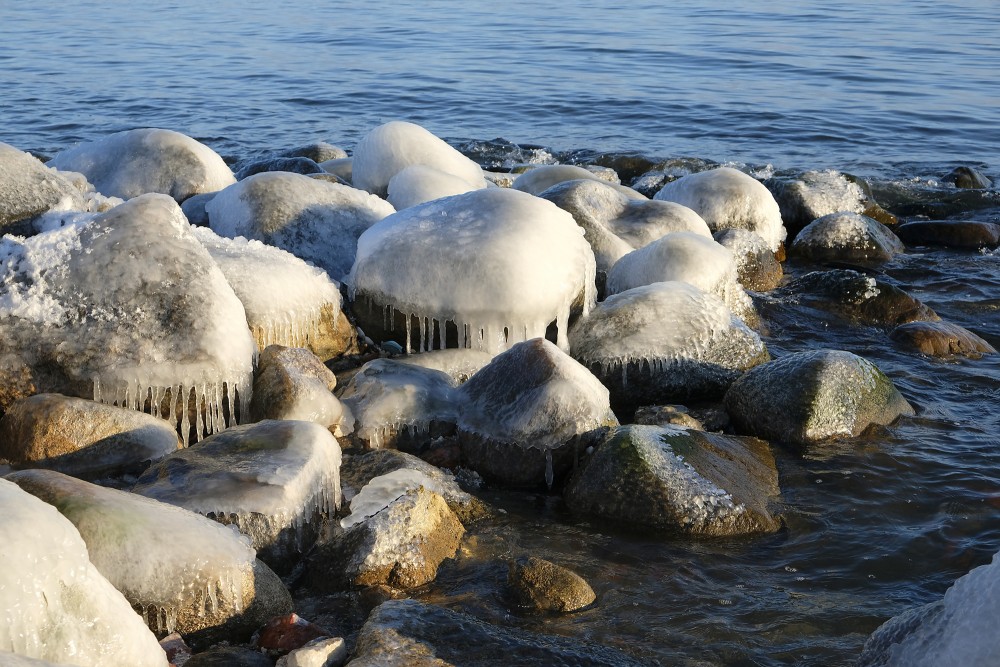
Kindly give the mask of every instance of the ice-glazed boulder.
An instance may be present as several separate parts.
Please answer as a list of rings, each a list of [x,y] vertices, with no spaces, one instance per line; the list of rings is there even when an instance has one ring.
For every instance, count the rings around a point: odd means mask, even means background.
[[[0,231],[19,233],[26,232],[17,223],[28,220],[51,210],[62,210],[83,209],[84,199],[79,189],[65,176],[41,163],[38,159],[7,144],[0,143]]]
[[[728,166],[687,175],[667,184],[655,194],[655,200],[673,201],[691,208],[702,217],[713,231],[734,228],[747,229],[758,234],[765,240],[772,251],[778,250],[786,235],[778,205],[767,188],[751,176]]]
[[[607,294],[612,295],[634,288],[659,282],[677,281],[689,283],[705,292],[719,296],[734,313],[749,324],[755,325],[758,320],[751,300],[737,279],[737,269],[732,253],[710,237],[687,232],[673,232],[637,250],[631,252],[619,259],[608,273]]]
[[[26,394],[52,391],[151,412],[179,425],[184,440],[213,432],[233,422],[236,409],[246,410],[250,395],[255,344],[247,326],[244,308],[214,261],[194,235],[176,202],[162,194],[140,195],[83,225],[74,225],[26,239],[7,237],[0,241],[0,368]]]
[[[889,425],[901,415],[913,415],[914,411],[888,378],[870,361],[848,352],[832,350],[815,350],[791,354],[752,369],[732,384],[725,396],[725,405],[736,427],[742,431],[762,438],[800,445],[805,445],[831,439],[856,437],[872,424]]]
[[[250,539],[261,560],[279,571],[287,570],[292,558],[308,549],[315,538],[319,524],[339,507],[341,500],[339,473],[341,453],[339,444],[328,430],[312,422],[272,420],[231,428],[166,458],[142,475],[133,488],[134,492],[202,514],[222,523],[234,525]]]
[[[396,357],[394,361],[440,371],[448,375],[458,384],[463,383],[493,359],[493,355],[480,350],[462,348],[439,350]]]
[[[167,660],[155,637],[122,594],[90,562],[87,546],[75,527],[53,507],[22,490],[12,482],[0,479],[0,535],[0,620],[0,650],[46,661],[89,667],[104,667],[108,665],[129,665],[137,667],[167,667]]]
[[[869,205],[868,197],[859,183],[834,170],[806,171],[792,179],[776,178],[768,179],[764,184],[772,193],[779,206],[784,223],[788,229],[794,232],[800,230],[814,220],[833,213],[842,212],[863,213]]]
[[[331,430],[335,435],[350,431],[350,417],[345,414],[344,407],[332,392],[336,385],[336,377],[310,350],[274,345],[264,349],[259,358],[250,409],[252,418],[256,421],[268,419],[298,420],[314,422]]]
[[[423,488],[443,496],[444,488],[437,480],[417,469],[402,467],[392,471],[375,477],[368,481],[349,501],[350,514],[340,520],[340,526],[346,529],[370,519],[408,492]]]
[[[451,197],[407,209],[376,223],[359,239],[357,258],[348,280],[355,313],[367,335],[388,336],[393,328],[404,337],[406,349],[426,350],[448,347],[473,347],[495,353],[519,341],[545,335],[547,327],[555,321],[559,344],[565,348],[567,325],[573,310],[587,312],[596,298],[594,255],[581,230],[569,214],[545,200],[514,190],[493,188]]]
[[[535,195],[539,195],[546,190],[560,183],[578,180],[591,180],[611,184],[593,172],[583,167],[571,165],[539,165],[527,170],[516,178],[511,186],[515,189]],[[621,188],[622,191],[628,191],[628,188]],[[643,197],[636,192],[637,198]]]
[[[844,212],[831,214],[813,221],[797,235],[789,250],[789,254],[815,261],[851,261],[863,263],[879,263],[889,261],[895,255],[905,251],[904,245],[895,234],[880,222],[861,214]]]
[[[568,507],[575,513],[598,517],[621,524],[667,532],[681,532],[699,535],[734,535],[777,531],[782,525],[767,507],[779,492],[777,470],[767,443],[759,440],[726,436],[672,426],[647,426],[629,425],[612,430],[569,481],[564,496]]]
[[[174,426],[165,420],[139,412],[83,399],[53,394],[39,394],[15,401],[0,420],[0,458],[4,458],[17,467],[53,469],[76,477],[95,479],[112,475],[139,474],[151,463],[177,450],[181,445]]]
[[[399,210],[444,197],[466,193],[480,188],[460,177],[423,164],[415,164],[402,169],[391,178],[387,187],[387,198],[396,210]]]
[[[589,371],[547,340],[536,338],[516,345],[498,356],[456,391],[460,407],[458,430],[464,464],[483,475],[508,485],[523,487],[551,486],[569,469],[578,453],[601,434],[604,428],[618,423],[610,408],[608,391]]]
[[[371,226],[396,210],[391,205],[377,197],[351,187],[286,172],[268,172],[252,176],[223,190],[206,205],[211,228],[219,235],[232,238],[240,236],[278,247],[325,270],[333,278],[338,280],[347,273],[354,261],[358,237]]]
[[[260,351],[273,344],[307,348],[324,361],[355,350],[357,339],[355,328],[341,311],[342,299],[338,284],[326,273],[288,252],[261,242],[240,237],[233,239],[221,236],[206,228],[194,228],[195,235],[216,262],[245,308],[247,321]]]
[[[783,270],[781,264],[762,238],[753,232],[741,229],[729,229],[717,233],[713,236],[717,242],[731,252],[736,265],[738,282],[747,289],[761,292],[773,289],[780,284],[783,274]]]
[[[467,182],[472,188],[485,188],[486,184],[481,167],[421,126],[403,121],[391,121],[368,132],[358,143],[353,154],[353,183],[355,187],[385,197],[390,179],[405,168],[414,165],[424,165],[457,177]]]
[[[163,129],[143,128],[116,133],[96,141],[84,143],[59,153],[50,161],[49,166],[62,170],[81,172],[104,195],[129,199],[147,193],[167,194],[180,202],[195,194],[218,191],[235,182],[233,173],[220,156],[207,146],[181,133]]]
[[[613,404],[626,410],[642,405],[720,397],[734,380],[746,370],[770,358],[760,337],[731,312],[721,299],[684,282],[663,282],[635,288],[610,297],[574,325],[570,333],[573,356],[599,378],[610,390]]]

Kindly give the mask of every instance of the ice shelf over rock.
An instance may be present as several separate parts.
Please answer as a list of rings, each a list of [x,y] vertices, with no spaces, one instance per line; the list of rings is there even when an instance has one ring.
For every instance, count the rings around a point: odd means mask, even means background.
[[[59,153],[50,161],[49,166],[62,170],[81,172],[104,195],[128,199],[147,193],[159,193],[169,195],[179,202],[195,194],[218,191],[235,182],[233,173],[220,156],[207,146],[181,133],[163,129],[143,128],[116,133],[95,141],[84,143]]]
[[[463,383],[487,364],[493,359],[493,355],[480,350],[464,349],[447,349],[396,357],[394,361],[430,369],[441,371],[450,376],[457,385]]]
[[[426,165],[416,164],[402,169],[390,179],[387,190],[387,198],[396,210],[399,210],[444,197],[465,193],[479,188],[460,177]]]
[[[22,490],[12,482],[0,479],[0,532],[4,536],[0,543],[0,650],[47,661],[87,667],[105,667],[109,665],[129,665],[133,667],[167,667],[167,660],[155,637],[122,594],[89,561],[87,547],[76,528],[53,507]]]
[[[569,316],[574,309],[587,313],[596,299],[594,255],[581,230],[569,214],[549,202],[518,191],[496,188],[476,191],[431,202],[396,213],[371,227],[359,240],[357,258],[348,280],[355,312],[367,313],[379,324],[391,329],[397,312],[405,315],[405,349],[427,351],[436,347],[472,347],[495,353],[521,341],[544,335],[550,323],[557,323],[559,345],[565,347]]]
[[[55,391],[139,410],[145,409],[178,424],[183,440],[219,430],[233,421],[236,409],[245,410],[250,396],[255,345],[247,326],[244,308],[214,261],[194,235],[177,204],[165,195],[151,194],[137,197],[82,225],[74,225],[29,238],[5,237],[0,243],[0,357],[8,367],[26,369],[35,379],[35,391]]]
[[[410,491],[422,487],[444,496],[446,492],[444,486],[420,471],[408,468],[401,468],[386,474],[376,477],[369,481],[350,501],[351,514],[341,520],[340,525],[346,529],[373,516]]]

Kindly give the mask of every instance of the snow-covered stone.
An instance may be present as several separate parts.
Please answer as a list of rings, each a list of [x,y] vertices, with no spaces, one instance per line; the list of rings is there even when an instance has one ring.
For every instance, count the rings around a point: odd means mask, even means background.
[[[22,229],[14,226],[51,210],[63,211],[83,209],[85,205],[82,193],[66,176],[48,167],[33,156],[0,142],[0,230],[24,233]]]
[[[0,534],[4,535],[0,543],[0,651],[6,651],[30,658],[85,667],[105,667],[109,665],[129,665],[135,667],[167,667],[167,660],[155,637],[122,594],[90,563],[87,547],[76,528],[53,507],[22,490],[12,482],[0,478]]]
[[[632,426],[613,429],[570,480],[564,494],[567,506],[575,513],[665,532],[681,532],[699,535],[732,535],[778,531],[782,523],[767,508],[772,499],[779,494],[777,470],[767,443],[758,440],[726,436],[672,426]]]
[[[761,292],[773,289],[779,285],[783,276],[783,270],[781,264],[763,239],[755,233],[742,229],[729,229],[717,233],[713,236],[717,242],[731,252],[736,265],[738,282],[747,289]]]
[[[48,166],[82,173],[102,194],[127,199],[148,193],[166,194],[180,202],[195,194],[218,191],[235,182],[234,174],[218,154],[210,148],[190,137],[170,130],[143,128],[116,133],[95,141],[87,142],[61,152],[52,159]]]
[[[386,335],[400,317],[402,321],[396,333],[405,335],[405,349],[427,350],[448,347],[473,347],[496,353],[517,342],[544,335],[549,324],[556,321],[560,346],[565,346],[569,317],[574,310],[587,312],[596,300],[594,255],[581,230],[569,214],[549,202],[515,190],[491,188],[434,201],[399,212],[372,226],[359,240],[357,258],[348,281],[360,325],[370,335],[381,329]]]
[[[878,263],[888,261],[895,255],[905,251],[904,245],[891,230],[880,222],[859,213],[839,212],[814,220],[797,235],[788,253],[815,261],[853,261],[865,263]]]
[[[299,421],[264,421],[258,423],[231,428],[166,458],[144,473],[133,488],[134,492],[202,514],[222,523],[234,525],[249,538],[262,560],[278,570],[286,570],[290,559],[307,550],[316,536],[319,523],[334,513],[341,501],[339,474],[341,456],[340,445],[329,431],[315,423]]]
[[[419,125],[403,121],[392,121],[373,129],[361,139],[354,150],[353,161],[353,186],[380,196],[386,196],[390,180],[405,168],[414,165],[424,165],[465,180],[472,188],[486,188],[486,183],[481,169],[477,164]]]
[[[351,429],[351,419],[340,402],[332,392],[336,385],[336,377],[310,350],[273,345],[264,349],[259,359],[250,409],[252,418],[256,421],[267,419],[300,420],[314,422],[331,430],[335,435],[348,433]]]
[[[772,178],[765,182],[778,204],[785,225],[794,232],[801,229],[817,218],[839,212],[863,213],[869,205],[869,199],[860,185],[836,170],[806,171],[792,179]]]
[[[703,218],[713,232],[732,228],[747,229],[761,236],[773,252],[778,250],[786,235],[778,205],[767,188],[751,176],[730,167],[721,167],[714,169],[687,175],[665,185],[655,195],[656,200],[673,201],[691,208]]]
[[[387,199],[397,211],[406,208],[444,197],[466,193],[480,188],[460,177],[423,164],[413,164],[396,173],[390,180],[387,187]]]

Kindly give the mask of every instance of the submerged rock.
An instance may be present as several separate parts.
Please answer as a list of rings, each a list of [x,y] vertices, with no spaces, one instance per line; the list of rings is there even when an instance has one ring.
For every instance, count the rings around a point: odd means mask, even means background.
[[[762,238],[753,232],[741,229],[732,229],[719,232],[714,235],[716,241],[731,252],[736,265],[738,282],[747,289],[761,292],[772,290],[780,284],[783,276],[783,270],[781,264]]]
[[[311,421],[325,427],[336,434],[341,428],[345,415],[344,407],[332,392],[336,385],[336,377],[310,350],[273,345],[264,349],[259,358],[250,409],[252,419],[256,421],[271,419]]]
[[[815,220],[803,229],[795,239],[788,253],[793,255],[803,257],[813,261],[852,261],[864,264],[887,262],[895,255],[905,251],[903,244],[895,234],[884,225],[864,215],[856,213],[835,213]]]
[[[978,358],[988,354],[994,354],[998,351],[987,341],[965,328],[951,322],[925,322],[920,321],[903,324],[897,327],[890,333],[890,338],[925,355],[937,357],[947,357],[955,355]]]
[[[25,233],[29,230],[22,224],[48,211],[55,210],[80,210],[84,208],[84,200],[80,191],[67,177],[48,167],[31,155],[6,144],[0,142],[0,230],[4,233]]]
[[[1000,245],[1000,224],[982,221],[955,221],[922,220],[905,223],[897,228],[896,233],[903,242],[910,246],[925,245],[965,249],[993,248]]]
[[[725,396],[726,407],[737,429],[762,438],[800,445],[805,445],[832,439],[856,437],[872,424],[889,425],[901,415],[913,416],[914,410],[900,394],[891,381],[875,365],[863,358],[848,352],[831,350],[817,350],[791,354],[752,369],[734,383]]]
[[[572,612],[592,604],[596,598],[594,591],[584,579],[570,570],[543,559],[531,556],[519,558],[509,563],[508,585],[514,598],[519,605],[541,611]]]

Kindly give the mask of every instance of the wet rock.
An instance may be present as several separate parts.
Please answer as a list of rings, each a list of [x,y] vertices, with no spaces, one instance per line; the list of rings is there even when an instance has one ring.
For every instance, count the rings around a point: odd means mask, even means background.
[[[835,213],[815,220],[800,232],[789,249],[789,254],[815,261],[847,261],[868,264],[885,262],[906,249],[898,237],[884,225],[866,216],[856,213]]]
[[[139,494],[188,509],[225,524],[232,524],[249,537],[260,558],[279,571],[287,571],[299,555],[307,550],[316,538],[320,523],[339,507],[341,496],[339,480],[340,445],[328,430],[312,422],[271,420],[228,429],[159,462],[140,477],[132,491]]]
[[[255,174],[267,172],[285,172],[306,175],[321,173],[326,173],[315,160],[305,157],[276,157],[251,162],[242,167],[235,175],[237,180],[242,180]]]
[[[981,173],[975,168],[967,166],[959,166],[942,178],[942,182],[951,183],[957,188],[962,189],[986,189],[992,187],[992,181]]]
[[[344,638],[327,638],[325,639],[318,639],[301,648],[295,650],[278,660],[276,667],[339,667],[345,663],[348,655]]]
[[[718,232],[714,235],[716,241],[731,252],[736,265],[738,281],[745,289],[764,292],[773,289],[779,285],[783,276],[783,270],[781,264],[760,236],[747,230],[731,229]]]
[[[770,178],[763,183],[772,193],[779,206],[784,224],[793,236],[813,221],[824,216],[840,212],[863,213],[868,205],[868,198],[860,184],[839,172],[833,170],[809,171],[790,179],[782,178]]]
[[[691,415],[685,406],[668,405],[654,406],[640,406],[635,412],[633,423],[640,425],[672,425],[695,430],[706,430],[700,421]]]
[[[776,532],[782,524],[769,510],[770,501],[780,493],[774,459],[766,442],[668,426],[623,426],[611,432],[568,482],[564,495],[567,505],[574,513],[661,532],[681,532],[696,535],[713,536]]]
[[[1000,224],[981,221],[950,221],[924,220],[909,222],[900,226],[896,231],[899,238],[906,244],[911,246],[926,245],[965,249],[993,248],[1000,245]]]
[[[84,209],[84,199],[78,188],[67,178],[55,170],[48,167],[34,157],[4,143],[0,143],[0,230],[4,233],[25,234],[30,228],[26,225],[31,219],[51,210]]]
[[[593,164],[613,169],[619,175],[621,183],[630,183],[638,177],[654,168],[657,164],[641,154],[635,153],[609,153],[598,155],[592,160]]]
[[[531,556],[519,558],[509,563],[508,585],[514,598],[519,605],[541,611],[564,612],[572,612],[592,604],[596,598],[594,591],[584,579],[570,570],[543,559]]]
[[[872,188],[876,198],[885,209],[898,216],[908,218],[920,216],[931,219],[944,219],[956,215],[987,208],[994,208],[1000,205],[1000,193],[992,190],[970,189],[959,189],[950,185],[940,186],[923,184],[916,185],[909,181],[896,181],[882,182],[872,181]]]
[[[885,281],[848,269],[836,269],[828,271],[812,272],[791,281],[774,292],[773,296],[792,299],[813,307],[829,311],[854,322],[887,327],[914,321],[935,321],[941,319],[929,307],[899,288]]]
[[[743,432],[767,439],[802,445],[840,438],[856,437],[872,424],[889,425],[901,415],[914,415],[913,409],[891,382],[875,365],[863,358],[848,352],[831,350],[815,350],[788,355],[750,370],[731,386],[725,397],[725,405],[736,427]]]
[[[979,358],[986,354],[996,354],[996,349],[985,340],[972,332],[956,324],[940,321],[942,322],[912,322],[898,326],[890,333],[889,337],[907,347],[915,349],[925,355],[937,357],[947,357],[957,355],[973,358]]]
[[[179,449],[181,444],[174,427],[164,420],[140,412],[57,394],[39,394],[14,402],[0,421],[0,457],[19,467],[52,469],[77,477],[88,479],[141,473],[151,462],[156,461]]]
[[[181,205],[182,211],[190,224],[202,227],[209,227],[209,218],[205,207],[215,196],[217,192],[211,192],[191,196],[184,201]]]
[[[510,486],[527,487],[550,486],[567,472],[579,451],[601,434],[602,428],[618,424],[610,408],[608,390],[585,368],[546,339],[533,339],[516,345],[496,358],[457,390],[456,394],[462,407],[457,423],[464,464],[485,476]]]
[[[574,639],[501,628],[464,614],[413,600],[399,600],[384,603],[375,609],[361,631],[350,667],[447,667],[452,664],[467,667],[493,667],[499,658],[508,667],[535,667],[539,665],[573,665],[577,667],[632,667],[643,664],[616,650]]]
[[[343,159],[348,157],[346,151],[339,147],[325,142],[318,142],[293,148],[280,152],[278,156],[287,158],[302,157],[307,158],[321,164],[326,161]]]
[[[217,646],[206,651],[195,655],[186,663],[185,667],[274,667],[273,661],[259,652],[237,646]]]
[[[310,350],[273,345],[264,349],[259,358],[251,404],[251,418],[255,421],[270,419],[298,420],[315,422],[336,433],[344,416],[343,406],[332,392],[336,385],[336,377]]]
[[[302,618],[294,613],[270,619],[255,635],[253,645],[271,655],[282,655],[301,647],[317,639],[331,637],[330,633],[324,629]]]

